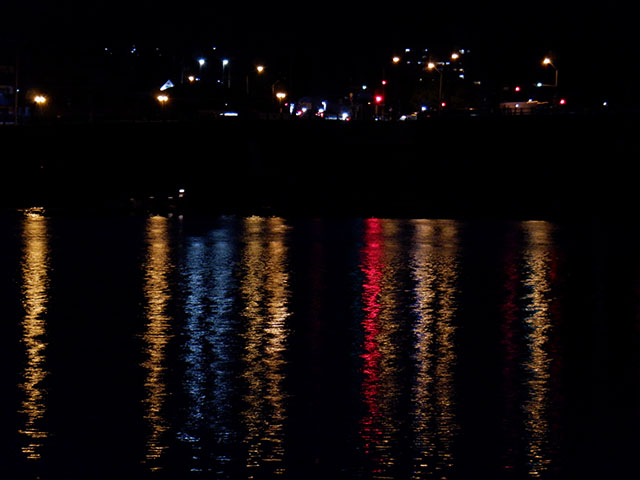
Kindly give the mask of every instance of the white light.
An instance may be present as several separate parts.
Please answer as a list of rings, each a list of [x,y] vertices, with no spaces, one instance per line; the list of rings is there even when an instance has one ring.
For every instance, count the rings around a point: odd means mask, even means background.
[[[160,91],[164,91],[175,86],[174,85],[171,81],[172,80],[167,80],[167,82],[160,87]]]
[[[362,89],[365,90],[367,89],[367,86],[366,85],[362,85]]]
[[[238,115],[238,113],[236,112],[224,112],[223,111],[222,116],[229,117],[237,117]]]
[[[406,53],[410,52],[410,48],[405,48],[405,52],[408,52]]]
[[[349,114],[347,112],[343,112],[341,116],[342,120],[345,121],[349,118]]]
[[[465,79],[464,74],[459,74],[459,78],[464,79],[464,77]]]
[[[204,66],[205,63],[205,59],[204,58],[200,58],[199,57],[198,62],[201,67]]]
[[[539,82],[535,85],[538,87],[542,87],[544,85],[540,82]]]
[[[185,189],[184,188],[180,188],[179,191],[180,194],[184,194],[185,193]]]
[[[604,101],[602,105],[606,107],[607,105],[608,107],[608,102],[606,101]]]
[[[323,107],[323,111],[327,109],[327,102],[325,101],[320,102],[322,103]]]
[[[223,59],[222,61],[222,65],[224,66],[228,65],[229,61],[228,59]]]
[[[421,106],[421,111],[423,111],[423,112],[427,110],[427,107],[425,106]]]

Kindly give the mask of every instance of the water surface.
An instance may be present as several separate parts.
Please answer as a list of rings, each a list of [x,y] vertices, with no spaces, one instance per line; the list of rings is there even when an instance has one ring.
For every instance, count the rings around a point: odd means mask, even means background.
[[[2,346],[2,473],[12,478],[106,478],[123,472],[143,478],[297,479],[302,478],[386,479],[551,478],[599,478],[622,474],[632,464],[638,440],[639,305],[640,267],[635,229],[628,224],[524,222],[493,222],[416,219],[290,219],[274,217],[104,217],[48,215],[43,209],[27,209],[1,217]]]

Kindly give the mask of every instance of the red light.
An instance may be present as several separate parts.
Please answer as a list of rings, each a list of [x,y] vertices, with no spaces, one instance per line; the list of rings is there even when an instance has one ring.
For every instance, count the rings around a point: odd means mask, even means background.
[[[387,81],[386,80],[382,80],[382,85],[386,85],[387,83]]]
[[[379,104],[383,102],[383,96],[381,95],[376,95],[375,98],[375,103]]]
[[[516,92],[519,92],[520,91],[520,87],[518,86],[516,86],[515,89]]]
[[[566,100],[564,99],[560,99],[560,105],[564,105],[566,104]]]
[[[446,107],[446,102],[442,102],[441,105],[441,107],[444,107],[442,108]]]

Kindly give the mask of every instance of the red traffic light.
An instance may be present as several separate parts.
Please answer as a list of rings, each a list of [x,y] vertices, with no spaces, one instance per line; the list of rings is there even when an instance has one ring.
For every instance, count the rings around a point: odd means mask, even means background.
[[[520,86],[516,86],[515,89],[516,92],[519,92],[521,90]]]
[[[560,105],[564,105],[566,104],[566,100],[563,98],[561,99],[560,99],[559,103]]]
[[[381,95],[376,95],[375,98],[375,103],[378,104],[382,103],[383,101],[383,96]]]

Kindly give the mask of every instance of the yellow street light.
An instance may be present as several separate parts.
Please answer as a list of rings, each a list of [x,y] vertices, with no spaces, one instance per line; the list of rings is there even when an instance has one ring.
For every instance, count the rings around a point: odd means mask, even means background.
[[[279,109],[281,115],[283,111],[282,106],[282,101],[286,98],[287,94],[285,92],[279,91],[280,92],[276,92],[275,95],[278,100],[279,104]]]
[[[451,59],[454,60],[455,60],[459,59],[460,55],[456,52],[453,52],[451,55]]]
[[[35,103],[39,105],[42,105],[46,103],[47,102],[47,98],[43,95],[35,95],[34,98]]]
[[[256,69],[259,74],[262,73],[263,73],[265,67],[263,65],[260,65],[256,66]]]
[[[442,100],[443,80],[443,71],[437,68],[435,63],[430,61],[427,65],[427,69],[430,70],[434,70],[439,73],[439,100]]]
[[[555,80],[554,87],[556,87],[557,89],[558,83],[558,70],[556,66],[552,63],[552,61],[549,57],[545,57],[541,63],[545,66],[549,65],[550,66],[554,69],[555,73]]]
[[[167,95],[161,94],[156,97],[158,102],[162,105],[166,104],[168,102],[169,98]]]
[[[402,60],[401,59],[399,56],[395,56],[392,58],[392,62],[397,64],[398,63]]]

